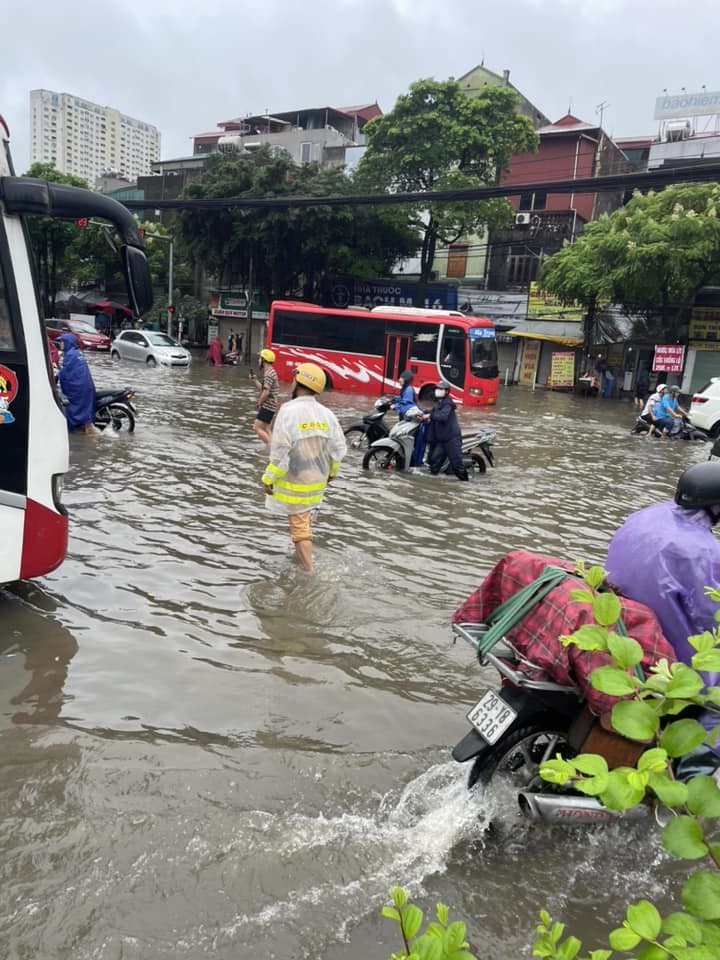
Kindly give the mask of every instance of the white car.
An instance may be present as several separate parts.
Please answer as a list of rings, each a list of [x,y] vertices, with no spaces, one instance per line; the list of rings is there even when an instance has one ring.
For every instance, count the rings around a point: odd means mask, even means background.
[[[137,360],[151,366],[161,365],[174,366],[188,366],[191,361],[191,355],[187,350],[175,342],[171,337],[164,333],[154,331],[134,330],[125,330],[120,333],[111,344],[111,358],[118,359]]]
[[[689,411],[690,419],[693,426],[705,431],[713,437],[720,435],[720,377],[714,377],[699,391],[693,395]]]

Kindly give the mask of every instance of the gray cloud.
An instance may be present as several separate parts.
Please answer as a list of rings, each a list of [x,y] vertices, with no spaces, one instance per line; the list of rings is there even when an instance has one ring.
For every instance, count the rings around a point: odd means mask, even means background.
[[[691,0],[680,7],[670,0],[371,0],[266,0],[259,2],[220,0],[124,0],[123,5],[100,5],[88,0],[67,0],[63,4],[22,5],[12,0],[15,7],[3,27],[3,68],[0,72],[0,109],[10,124],[16,168],[24,171],[28,162],[29,89],[43,87],[77,94],[157,125],[162,133],[164,158],[190,153],[192,134],[214,128],[217,121],[248,113],[324,105],[340,106],[377,100],[386,111],[415,78],[460,76],[482,60],[497,73],[509,67],[514,84],[554,120],[568,109],[585,120],[595,121],[597,104],[606,101],[605,127],[619,137],[654,132],[654,100],[664,90],[720,89],[720,73],[715,69],[720,6],[715,0]]]

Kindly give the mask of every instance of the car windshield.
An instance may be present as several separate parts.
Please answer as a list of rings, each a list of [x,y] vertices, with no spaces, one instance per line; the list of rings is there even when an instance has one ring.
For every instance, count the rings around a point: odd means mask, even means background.
[[[178,346],[173,339],[166,334],[160,333],[151,333],[147,335],[151,344],[155,346]]]
[[[68,325],[73,332],[80,333],[84,333],[97,334],[97,331],[93,324],[87,321],[70,320],[72,321],[68,321]]]

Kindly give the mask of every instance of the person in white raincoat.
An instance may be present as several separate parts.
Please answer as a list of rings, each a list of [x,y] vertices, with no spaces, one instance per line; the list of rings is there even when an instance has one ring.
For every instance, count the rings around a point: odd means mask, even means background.
[[[270,459],[262,478],[266,494],[273,498],[267,502],[272,507],[287,514],[291,539],[294,545],[297,559],[306,570],[311,571],[313,566],[312,545],[311,511],[321,503],[328,482],[334,478],[347,449],[343,431],[335,415],[316,399],[326,386],[326,376],[320,367],[311,363],[301,363],[295,372],[292,399],[282,405],[275,419],[270,449]]]

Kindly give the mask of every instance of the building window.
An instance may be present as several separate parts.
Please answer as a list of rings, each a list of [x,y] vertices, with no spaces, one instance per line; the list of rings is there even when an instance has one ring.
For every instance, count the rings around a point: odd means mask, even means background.
[[[300,145],[300,159],[301,163],[307,163],[311,161],[312,142],[302,142]]]
[[[533,281],[537,279],[539,259],[535,256],[531,256],[526,255],[511,255],[508,260],[508,284],[516,286],[527,286]]]
[[[448,248],[447,278],[462,278],[466,277],[468,249],[468,245],[464,244],[453,244]]]

